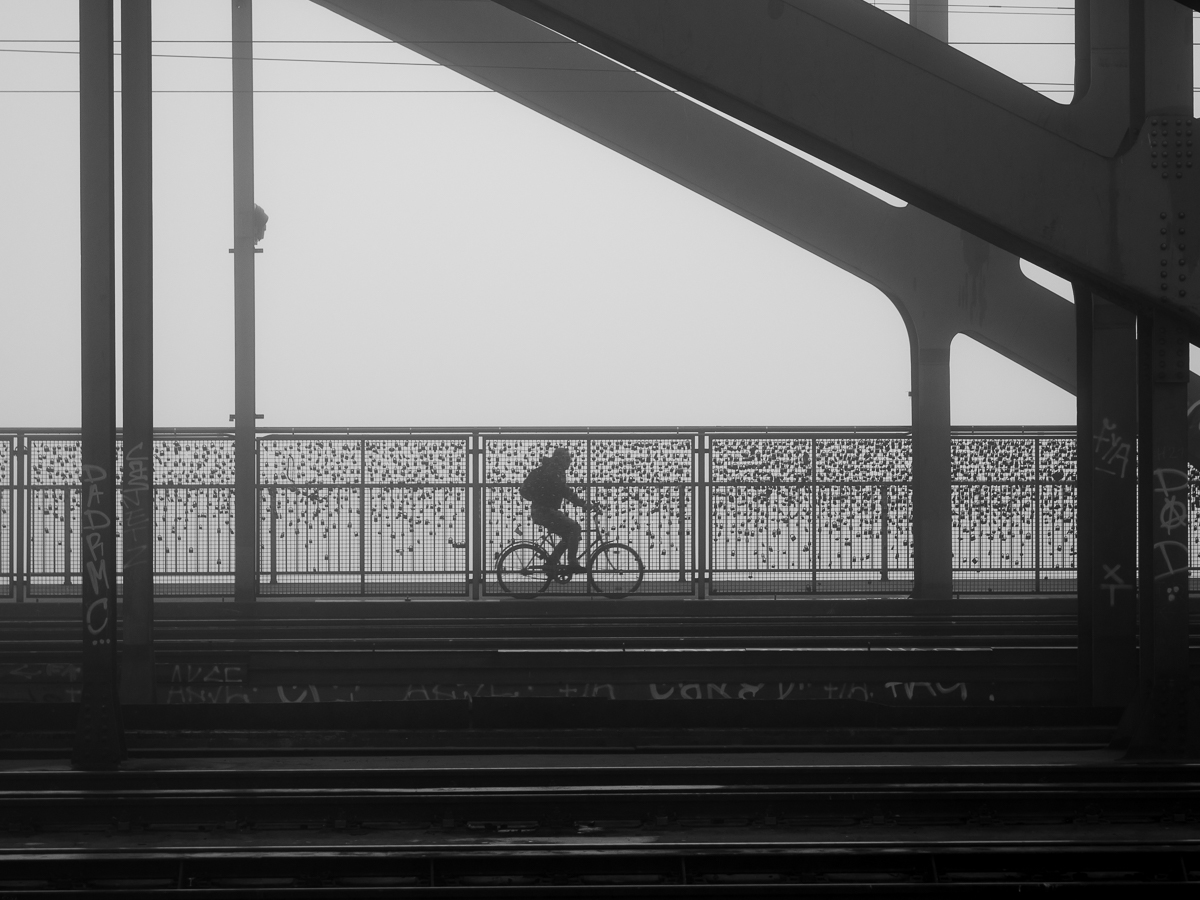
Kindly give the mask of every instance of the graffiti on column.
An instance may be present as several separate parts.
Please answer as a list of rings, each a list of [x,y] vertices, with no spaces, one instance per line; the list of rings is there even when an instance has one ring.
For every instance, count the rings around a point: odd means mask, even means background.
[[[1125,478],[1132,452],[1131,442],[1127,440],[1119,433],[1117,424],[1112,422],[1107,418],[1103,418],[1100,433],[1093,436],[1094,448],[1095,471],[1115,475],[1120,478]]]
[[[150,560],[151,487],[149,481],[149,459],[144,444],[140,442],[125,450],[125,475],[122,493],[124,528],[124,564],[126,568],[148,565]]]
[[[105,539],[106,532],[113,524],[108,514],[99,508],[104,503],[104,492],[101,487],[109,476],[105,467],[85,463],[82,467],[83,484],[82,525],[83,549],[85,556],[85,592],[90,593],[91,599],[86,608],[85,619],[89,642],[92,646],[103,645],[109,642],[107,634],[111,606],[109,601],[112,585],[107,565],[110,555]]]
[[[1101,590],[1106,591],[1110,607],[1115,607],[1115,598],[1118,591],[1132,591],[1134,586],[1126,582],[1119,573],[1121,568],[1121,564],[1108,565],[1101,563],[1103,574],[1100,586]]]
[[[1186,534],[1187,524],[1187,492],[1188,486],[1186,473],[1176,469],[1160,468],[1154,470],[1154,492],[1158,501],[1158,528],[1160,533],[1169,536],[1155,542],[1153,549],[1156,556],[1161,556],[1160,562],[1162,567],[1153,577],[1158,580],[1188,573],[1188,549],[1184,541],[1175,540],[1168,537],[1178,530]],[[1173,600],[1178,592],[1177,587],[1169,592],[1168,600]]]

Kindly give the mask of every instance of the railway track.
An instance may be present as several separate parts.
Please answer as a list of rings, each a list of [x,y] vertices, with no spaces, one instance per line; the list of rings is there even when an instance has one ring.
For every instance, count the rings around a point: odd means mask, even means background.
[[[480,896],[699,896],[898,894],[973,889],[990,896],[1047,889],[1194,891],[1200,872],[1200,766],[1122,763],[1112,751],[955,751],[860,753],[665,753],[417,756],[372,758],[131,760],[115,773],[72,772],[64,763],[9,761],[0,773],[0,890],[37,896],[68,896],[84,890],[192,896]]]

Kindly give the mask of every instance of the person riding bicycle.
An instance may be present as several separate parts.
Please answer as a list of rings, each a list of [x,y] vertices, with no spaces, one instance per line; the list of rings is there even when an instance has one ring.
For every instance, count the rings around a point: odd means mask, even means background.
[[[530,501],[532,521],[560,538],[549,559],[550,565],[557,567],[565,550],[568,558],[567,566],[569,572],[580,573],[586,569],[578,563],[578,547],[582,534],[580,525],[561,510],[562,501],[567,500],[577,507],[594,510],[599,507],[580,498],[566,482],[566,473],[572,462],[572,456],[565,447],[557,447],[549,457],[544,457],[539,464],[527,477],[521,487],[521,496]]]

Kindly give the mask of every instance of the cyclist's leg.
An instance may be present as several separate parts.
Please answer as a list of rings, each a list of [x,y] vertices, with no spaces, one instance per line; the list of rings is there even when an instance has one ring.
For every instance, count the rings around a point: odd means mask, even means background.
[[[582,534],[582,529],[576,521],[561,511],[555,511],[553,533],[559,535],[561,539],[555,550],[555,561],[558,562],[565,548],[568,565],[574,568],[578,568],[578,549]]]
[[[582,529],[578,523],[565,514],[560,513],[564,521],[565,533],[562,538],[562,543],[566,544],[566,549],[569,565],[574,568],[578,568],[578,550],[582,535]]]
[[[560,538],[549,557],[549,564],[554,565],[559,564],[564,553],[568,555],[568,565],[577,566],[578,545],[581,538],[581,528],[574,520],[559,510],[543,509],[535,509],[532,517],[534,522]]]
[[[566,541],[563,535],[558,518],[559,511],[534,505],[531,510],[531,517],[534,524],[546,529],[551,534],[559,537],[548,559],[548,564],[553,567],[558,564],[566,548]]]

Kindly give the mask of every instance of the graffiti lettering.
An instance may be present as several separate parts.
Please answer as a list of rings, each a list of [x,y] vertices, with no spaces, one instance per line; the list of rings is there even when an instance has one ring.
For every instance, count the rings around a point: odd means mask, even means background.
[[[94,601],[88,606],[85,619],[88,632],[92,635],[97,635],[101,634],[107,625],[108,617],[108,601],[107,597],[102,597]],[[95,614],[98,609],[102,614],[101,618],[97,619]]]
[[[139,443],[125,449],[125,471],[122,489],[122,503],[124,515],[124,564],[126,569],[137,566],[148,565],[150,561],[150,537],[152,492],[149,477],[149,460],[143,444]]]
[[[1154,492],[1159,498],[1159,527],[1169,535],[1178,528],[1187,528],[1187,478],[1185,473],[1175,469],[1160,468],[1153,471],[1154,479],[1158,486],[1154,488]]]
[[[289,697],[288,693],[283,685],[276,685],[277,692],[280,702],[287,703],[302,703],[311,696],[311,702],[316,703],[320,703],[320,696],[315,685],[310,684],[302,689],[298,689],[295,685],[291,686],[291,692],[293,696]],[[295,695],[296,690],[300,690],[299,694]]]
[[[940,695],[950,695],[958,690],[961,700],[966,701],[968,694],[967,684],[963,683],[957,683],[949,685],[943,685],[939,683],[919,682],[902,682],[894,681],[885,683],[885,688],[890,690],[892,698],[898,698],[896,687],[902,688],[906,699],[911,701],[919,688],[925,689],[930,697],[936,698]]]
[[[96,483],[107,479],[108,473],[104,467],[84,463],[81,472],[81,480],[87,487],[81,518],[84,542],[91,557],[86,567],[90,591],[85,591],[85,599],[92,597],[85,610],[84,616],[85,626],[92,645],[105,644],[111,639],[105,636],[110,624],[110,610],[107,593],[110,586],[106,566],[105,536],[103,530],[111,526],[112,520],[105,512],[91,507],[102,503],[103,493]]]
[[[93,591],[99,594],[102,585],[106,591],[109,587],[109,582],[106,565],[107,560],[101,558],[98,564],[89,560],[86,564],[86,569]]]
[[[1116,592],[1122,590],[1132,591],[1133,585],[1127,584],[1119,574],[1120,564],[1109,566],[1105,564],[1100,564],[1103,571],[1103,579],[1099,587],[1107,591],[1110,607],[1114,607]]]
[[[81,671],[80,666],[70,663],[51,663],[31,664],[27,663],[8,666],[0,670],[0,680],[18,679],[24,681],[42,680],[53,681],[63,680],[73,682],[77,680]]]
[[[1100,434],[1093,436],[1096,466],[1096,471],[1124,478],[1131,458],[1132,447],[1130,442],[1122,438],[1117,431],[1117,425],[1106,418],[1103,420]]]
[[[245,689],[238,686],[228,685],[221,685],[213,689],[198,686],[186,685],[173,685],[167,690],[166,703],[171,704],[217,704],[252,703],[251,696]]]
[[[174,683],[193,683],[197,682],[218,683],[242,683],[244,679],[244,667],[240,665],[206,664],[196,665],[188,664],[184,665],[178,664],[173,666],[170,681]]]
[[[1183,542],[1168,540],[1155,542],[1153,549],[1156,554],[1161,554],[1164,571],[1155,572],[1154,579],[1158,580],[1181,574],[1185,575],[1189,572],[1187,547]]]

